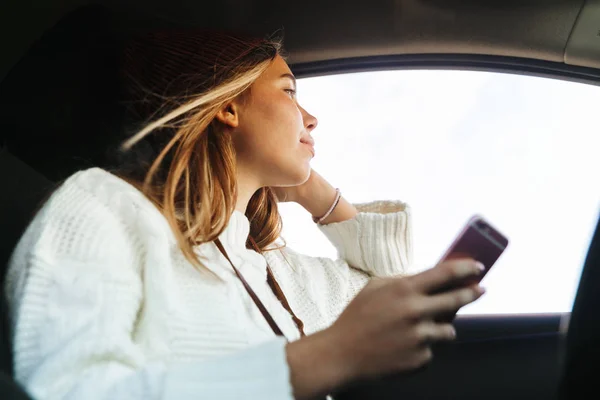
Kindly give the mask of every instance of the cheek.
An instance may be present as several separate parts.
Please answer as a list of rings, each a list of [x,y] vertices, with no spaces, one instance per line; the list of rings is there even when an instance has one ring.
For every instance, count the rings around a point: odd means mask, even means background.
[[[265,102],[261,105],[259,113],[258,123],[255,127],[256,139],[260,144],[276,150],[278,149],[282,150],[288,148],[297,146],[303,127],[302,115],[295,103],[291,102],[289,97],[284,97],[269,102]]]
[[[288,168],[288,164],[298,164],[296,153],[301,156],[299,140],[303,127],[302,115],[299,109],[284,92],[282,96],[277,93],[256,93],[251,107],[245,115],[242,121],[243,127],[236,148],[239,155],[252,164],[263,164],[268,168]]]

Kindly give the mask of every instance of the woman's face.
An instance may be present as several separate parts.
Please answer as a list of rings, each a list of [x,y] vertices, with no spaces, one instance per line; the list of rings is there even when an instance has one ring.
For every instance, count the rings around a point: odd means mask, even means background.
[[[317,119],[301,107],[296,98],[296,82],[286,62],[279,55],[253,85],[245,98],[235,102],[232,109],[237,115],[237,122],[231,130],[237,161],[239,178],[251,180],[260,186],[294,186],[305,182],[310,174],[310,162],[314,155],[314,142],[310,134],[317,125]]]

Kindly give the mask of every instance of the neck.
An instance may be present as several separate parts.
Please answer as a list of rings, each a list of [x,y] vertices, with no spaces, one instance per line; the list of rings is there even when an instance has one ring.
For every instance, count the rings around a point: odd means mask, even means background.
[[[251,198],[257,190],[261,187],[258,183],[256,179],[252,179],[252,177],[237,173],[237,200],[235,209],[245,214],[249,202]]]

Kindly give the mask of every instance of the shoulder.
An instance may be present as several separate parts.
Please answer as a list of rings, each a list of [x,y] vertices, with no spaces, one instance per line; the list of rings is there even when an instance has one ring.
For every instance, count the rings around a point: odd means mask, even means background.
[[[53,258],[74,257],[83,261],[87,259],[104,260],[112,254],[124,255],[137,252],[144,235],[148,235],[165,229],[168,225],[156,207],[137,189],[119,177],[99,168],[93,168],[75,173],[64,182],[49,198],[32,221],[19,245],[27,247],[28,253],[48,255]]]
[[[153,207],[152,203],[138,189],[119,177],[105,170],[98,168],[92,168],[86,170],[80,171],[69,177],[56,191],[50,198],[49,203],[59,203],[72,201],[71,195],[82,196],[92,201],[92,205],[109,207],[119,213],[120,208],[130,206],[140,208]]]
[[[84,213],[90,216],[107,213],[125,222],[130,217],[140,213],[161,214],[158,210],[144,194],[132,185],[119,177],[105,170],[98,168],[92,168],[75,173],[64,182],[50,198],[45,206],[54,211],[61,210],[69,214],[78,213]]]

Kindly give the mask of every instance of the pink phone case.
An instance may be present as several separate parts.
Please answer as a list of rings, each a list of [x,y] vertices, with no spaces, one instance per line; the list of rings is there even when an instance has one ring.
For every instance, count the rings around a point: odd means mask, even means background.
[[[441,258],[438,264],[449,259],[465,257],[472,258],[480,262],[485,266],[485,270],[481,277],[483,278],[505,250],[508,245],[508,239],[481,216],[477,215],[471,217],[457,237]]]
[[[463,282],[456,282],[446,287],[440,288],[434,292],[439,293],[455,288],[468,285],[479,282],[488,272],[504,251],[508,245],[508,239],[488,222],[479,215],[474,215],[466,224],[455,240],[441,258],[438,264],[444,261],[456,258],[472,258],[482,263],[485,268],[484,272],[475,280],[466,280]],[[438,321],[443,322],[451,322],[454,318],[456,314],[449,314],[441,317]]]

